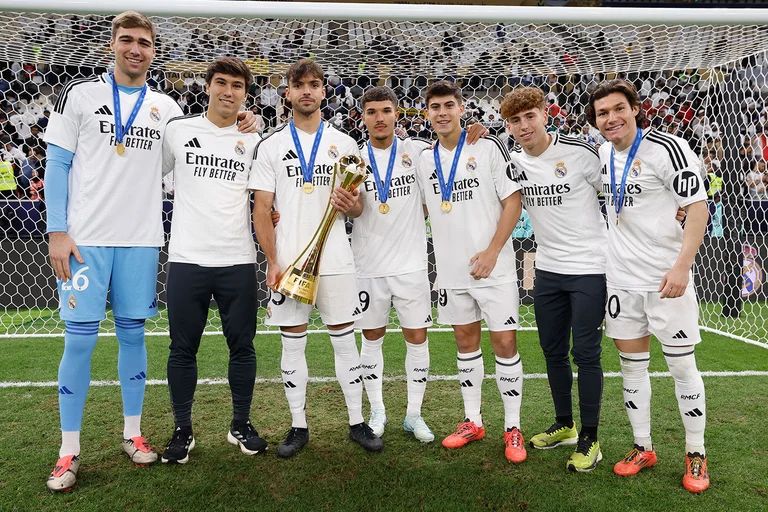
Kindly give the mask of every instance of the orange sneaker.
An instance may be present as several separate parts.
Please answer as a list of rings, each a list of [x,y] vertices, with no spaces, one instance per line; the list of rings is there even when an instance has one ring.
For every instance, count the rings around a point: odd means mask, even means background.
[[[67,455],[58,459],[53,470],[48,478],[46,484],[49,490],[53,492],[70,492],[75,485],[77,472],[80,464],[79,457],[75,455]]]
[[[519,464],[525,461],[527,457],[527,452],[525,446],[525,441],[523,435],[517,427],[505,431],[503,436],[505,447],[505,456],[508,461],[515,464]]]
[[[651,467],[657,463],[657,457],[655,451],[647,451],[638,445],[634,445],[633,449],[620,461],[615,464],[613,470],[616,475],[624,477],[633,476],[640,472],[643,468]]]
[[[688,491],[696,494],[701,493],[709,488],[710,482],[707,466],[706,456],[696,452],[687,454],[685,460],[686,469],[682,481],[683,487]]]
[[[462,448],[471,442],[483,439],[485,435],[485,431],[483,427],[477,425],[473,422],[467,419],[462,422],[458,423],[455,432],[443,439],[442,444],[445,448],[452,449]]]

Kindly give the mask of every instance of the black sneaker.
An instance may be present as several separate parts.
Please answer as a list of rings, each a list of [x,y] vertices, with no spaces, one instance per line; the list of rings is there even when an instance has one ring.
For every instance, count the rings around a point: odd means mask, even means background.
[[[189,458],[189,452],[196,446],[191,427],[176,427],[171,440],[169,441],[161,458],[161,463],[173,463],[184,464],[188,462]]]
[[[383,450],[383,442],[382,438],[376,436],[371,428],[365,422],[350,426],[349,435],[350,439],[362,446],[366,451],[377,452]]]
[[[247,455],[254,455],[258,453],[266,451],[268,447],[267,441],[260,437],[258,433],[253,427],[249,420],[243,423],[232,422],[230,430],[227,435],[227,439],[229,443],[240,447],[240,450]]]
[[[284,441],[283,441],[278,445],[277,454],[279,457],[288,458],[295,456],[308,442],[309,438],[309,432],[308,428],[304,428],[292,427],[288,432]]]

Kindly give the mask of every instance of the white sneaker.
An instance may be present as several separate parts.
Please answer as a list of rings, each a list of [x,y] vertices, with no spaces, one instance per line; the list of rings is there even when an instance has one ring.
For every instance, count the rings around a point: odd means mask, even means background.
[[[435,437],[431,430],[420,415],[410,415],[405,417],[403,423],[403,427],[405,431],[413,434],[416,439],[423,443],[428,443],[434,441]]]
[[[137,436],[130,439],[123,439],[122,444],[122,448],[134,464],[141,465],[151,464],[157,461],[158,457],[156,452],[143,436]]]
[[[68,455],[58,459],[53,470],[47,480],[46,484],[49,490],[56,492],[68,492],[72,489],[76,482],[76,476],[79,466],[80,461],[78,456],[74,455]]]
[[[374,434],[378,437],[382,437],[387,421],[386,414],[384,410],[371,410],[370,421],[369,419],[368,425],[372,430]]]

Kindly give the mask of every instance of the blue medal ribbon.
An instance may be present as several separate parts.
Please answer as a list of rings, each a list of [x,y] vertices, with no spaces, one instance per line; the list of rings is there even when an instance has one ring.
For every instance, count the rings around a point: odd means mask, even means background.
[[[614,202],[614,207],[616,215],[616,220],[617,224],[622,209],[626,190],[626,181],[632,164],[638,150],[643,137],[642,130],[638,127],[635,138],[630,148],[624,167],[619,191],[616,186],[615,165],[615,146],[611,144],[610,175],[610,179],[612,198]]]
[[[373,150],[372,145],[369,140],[368,149],[368,154],[371,167],[374,175],[376,188],[379,196],[379,201],[383,204],[387,202],[389,189],[390,189],[391,179],[395,161],[397,149],[397,137],[395,136],[391,147],[391,151],[387,166],[385,179],[383,183],[381,180]]]
[[[296,151],[298,155],[302,171],[304,183],[312,183],[313,172],[316,158],[324,127],[322,120],[316,133],[311,152],[309,162],[306,161],[299,137],[293,120],[291,119],[289,123],[289,127]]]
[[[450,198],[451,193],[460,156],[466,139],[466,131],[462,130],[455,152],[449,175],[447,182],[443,175],[442,165],[439,153],[439,141],[435,142],[433,152],[437,176],[441,192],[441,197],[443,202],[448,202]]]
[[[114,73],[109,74],[112,83],[113,101],[113,105],[115,124],[115,138],[118,144],[122,144],[125,136],[130,130],[141,108],[145,98],[148,87],[145,83],[133,108],[125,125],[122,124],[121,108],[119,94],[119,89],[115,79]]]

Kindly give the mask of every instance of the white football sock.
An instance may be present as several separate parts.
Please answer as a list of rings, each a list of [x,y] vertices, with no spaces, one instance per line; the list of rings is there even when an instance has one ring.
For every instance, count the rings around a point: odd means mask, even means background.
[[[67,455],[80,455],[80,431],[76,431],[66,432],[62,431],[61,434],[62,440],[59,452],[59,457],[63,457]]]
[[[281,359],[281,372],[284,385],[286,398],[288,402],[292,420],[292,427],[307,428],[306,411],[306,392],[308,377],[308,370],[305,352],[307,341],[307,331],[300,333],[291,333],[285,332],[281,333],[282,354]]]
[[[675,393],[686,435],[686,453],[699,453],[705,456],[704,439],[706,420],[705,391],[703,380],[696,364],[693,346],[679,347],[668,346],[664,345],[662,349],[670,372],[675,382]]]
[[[406,342],[406,349],[405,364],[407,383],[407,416],[421,415],[421,409],[426,388],[429,371],[430,359],[428,340],[420,344],[414,344]]]
[[[132,416],[124,416],[124,424],[123,439],[130,439],[134,437],[141,436],[141,430],[140,426],[141,420],[141,415],[136,415]]]
[[[372,410],[385,411],[382,392],[383,368],[384,363],[382,346],[383,346],[383,337],[376,340],[368,340],[363,335],[360,356],[363,379],[366,393]]]
[[[652,450],[651,427],[650,416],[651,390],[650,379],[648,371],[650,356],[649,352],[635,353],[627,353],[619,351],[623,383],[623,393],[626,409],[633,432],[635,444],[643,447],[647,451]]]
[[[340,331],[329,331],[330,338],[333,346],[336,375],[344,395],[348,411],[350,425],[355,425],[364,422],[362,411],[362,393],[363,389],[360,359],[354,335],[354,328],[350,326]]]
[[[523,391],[523,367],[519,353],[511,358],[502,358],[496,355],[496,380],[498,388],[501,394],[504,409],[505,423],[505,431],[514,427],[521,428],[520,419],[520,413]]]
[[[481,412],[482,386],[484,375],[484,364],[482,356],[482,351],[479,349],[475,351],[467,353],[458,353],[457,358],[457,363],[462,396],[464,404],[465,413],[465,417],[479,426],[483,426]]]

